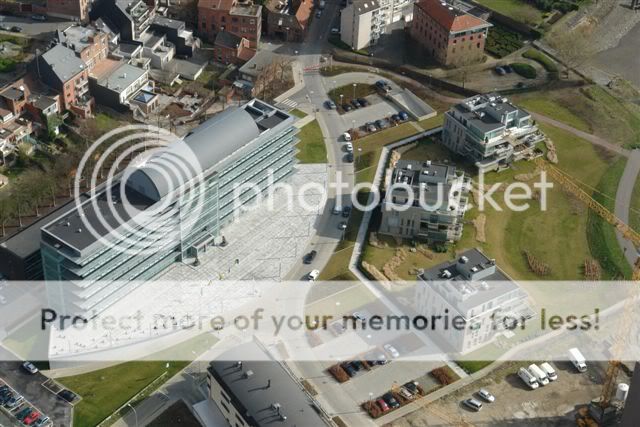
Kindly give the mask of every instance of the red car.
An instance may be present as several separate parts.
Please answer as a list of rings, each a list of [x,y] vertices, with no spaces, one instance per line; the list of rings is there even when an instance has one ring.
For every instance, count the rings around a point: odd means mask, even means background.
[[[386,402],[381,398],[379,398],[376,402],[381,409],[383,413],[387,412],[390,409]]]
[[[34,423],[40,416],[42,414],[38,413],[40,412],[34,411],[26,417],[24,418],[23,423],[26,425],[30,425]]]

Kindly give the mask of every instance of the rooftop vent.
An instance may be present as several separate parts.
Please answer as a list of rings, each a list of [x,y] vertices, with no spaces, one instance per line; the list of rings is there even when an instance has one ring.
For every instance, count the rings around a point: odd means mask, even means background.
[[[76,231],[77,233],[81,233],[82,232],[82,228],[78,228]]]
[[[469,261],[468,257],[465,256],[461,256],[459,259],[459,261],[460,263],[465,264]]]
[[[480,288],[483,290],[488,290],[489,288],[489,286],[487,282],[486,281],[482,281],[480,284]]]
[[[446,269],[442,271],[441,276],[444,278],[451,278],[452,274],[451,273],[448,269]]]
[[[251,378],[250,377],[254,374],[252,370],[247,370],[244,375],[245,379]]]

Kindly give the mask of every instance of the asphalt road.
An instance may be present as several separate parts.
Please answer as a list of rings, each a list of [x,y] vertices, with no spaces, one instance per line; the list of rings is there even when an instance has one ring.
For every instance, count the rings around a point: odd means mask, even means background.
[[[74,23],[74,21],[53,19],[49,18],[49,20],[43,22],[39,21],[35,21],[29,18],[13,16],[0,15],[0,25],[11,26],[17,26],[22,28],[22,35],[45,39],[50,37],[53,33],[59,29],[63,29]]]
[[[640,150],[632,150],[628,159],[622,176],[618,184],[615,202],[615,215],[625,223],[629,225],[629,213],[633,192],[640,169]],[[625,238],[619,232],[615,232],[618,242],[622,249],[629,264],[633,267],[638,257],[637,249],[633,243]]]

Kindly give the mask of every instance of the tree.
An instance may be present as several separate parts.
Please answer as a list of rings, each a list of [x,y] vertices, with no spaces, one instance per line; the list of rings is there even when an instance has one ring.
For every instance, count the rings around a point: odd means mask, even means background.
[[[587,60],[592,57],[596,52],[590,31],[584,27],[578,27],[569,31],[560,29],[553,31],[548,39],[549,45],[555,50],[565,65],[565,73],[568,78],[570,70],[580,66]]]
[[[513,14],[513,18],[518,21],[522,22],[528,25],[535,25],[538,21],[540,16],[538,11],[532,7],[523,7],[516,10]]]
[[[15,218],[15,208],[14,204],[8,196],[0,198],[0,237],[4,237],[6,233],[6,226],[8,222]]]

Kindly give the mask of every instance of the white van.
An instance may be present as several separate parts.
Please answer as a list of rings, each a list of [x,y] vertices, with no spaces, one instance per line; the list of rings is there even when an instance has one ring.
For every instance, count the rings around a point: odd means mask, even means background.
[[[576,369],[580,372],[586,372],[587,368],[586,361],[584,357],[578,348],[572,348],[568,350],[569,354],[569,358],[572,363]]]
[[[529,372],[526,368],[522,367],[518,370],[518,375],[529,388],[533,389],[537,389],[539,386],[538,382],[535,376]]]
[[[318,277],[320,273],[319,270],[312,270],[308,275],[308,280],[311,282],[315,281]]]
[[[535,364],[531,364],[528,369],[530,373],[534,375],[540,385],[544,386],[549,384],[549,380],[545,372],[541,369]]]
[[[550,381],[556,381],[557,379],[557,374],[553,367],[547,362],[545,362],[540,365],[540,367],[545,373]]]

